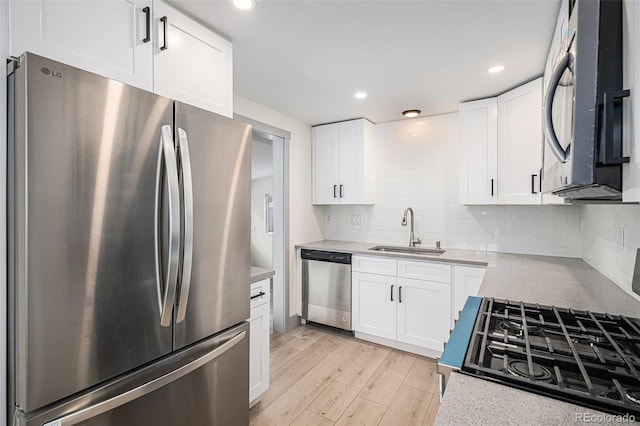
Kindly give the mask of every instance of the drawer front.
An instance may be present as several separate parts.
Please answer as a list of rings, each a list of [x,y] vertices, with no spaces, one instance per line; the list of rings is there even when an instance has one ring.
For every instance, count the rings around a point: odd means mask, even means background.
[[[397,260],[389,258],[374,256],[352,256],[352,271],[382,275],[392,276],[396,276],[397,272]]]
[[[451,283],[451,278],[452,272],[451,265],[443,263],[433,262],[398,260],[398,277],[432,281],[447,283]]]
[[[268,278],[251,284],[250,293],[250,304],[251,308],[253,308],[269,302],[270,298],[270,281],[272,281]]]

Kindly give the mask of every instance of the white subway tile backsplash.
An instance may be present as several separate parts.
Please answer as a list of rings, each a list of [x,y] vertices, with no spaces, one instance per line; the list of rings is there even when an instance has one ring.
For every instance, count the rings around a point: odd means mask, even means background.
[[[389,123],[378,124],[376,132],[376,172],[377,176],[375,206],[327,206],[324,213],[332,216],[331,222],[325,224],[325,238],[389,244],[407,244],[410,230],[400,225],[405,207],[411,206],[415,212],[416,233],[427,247],[434,245],[436,240],[440,240],[443,247],[529,254],[580,257],[582,252],[582,240],[580,228],[581,214],[580,208],[575,206],[465,206],[458,204],[458,124],[457,113]],[[350,217],[355,214],[361,215],[361,225],[352,225]]]
[[[582,209],[582,256],[584,260],[613,281],[630,294],[637,250],[640,246],[640,205],[585,205]],[[619,231],[621,227],[623,232],[623,239],[619,241]]]

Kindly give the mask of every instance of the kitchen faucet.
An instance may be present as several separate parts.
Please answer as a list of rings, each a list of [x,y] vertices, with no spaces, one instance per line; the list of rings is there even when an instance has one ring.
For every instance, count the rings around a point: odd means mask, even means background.
[[[408,212],[411,212],[411,224],[410,228],[409,247],[415,247],[417,243],[418,244],[422,244],[420,239],[415,237],[414,230],[414,213],[411,207],[407,207],[404,212],[402,223],[401,222],[402,226],[406,226],[407,224],[407,216]]]

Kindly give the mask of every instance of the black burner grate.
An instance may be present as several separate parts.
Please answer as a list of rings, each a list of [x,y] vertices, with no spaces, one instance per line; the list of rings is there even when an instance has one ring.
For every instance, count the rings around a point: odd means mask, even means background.
[[[485,298],[481,304],[467,352],[463,372],[498,382],[616,414],[640,414],[640,319],[532,304]]]

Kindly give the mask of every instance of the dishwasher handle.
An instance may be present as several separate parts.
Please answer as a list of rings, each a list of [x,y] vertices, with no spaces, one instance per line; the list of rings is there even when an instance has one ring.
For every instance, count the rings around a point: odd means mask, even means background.
[[[304,260],[322,261],[332,263],[351,264],[351,253],[330,252],[326,251],[317,250],[301,249],[301,258]]]

